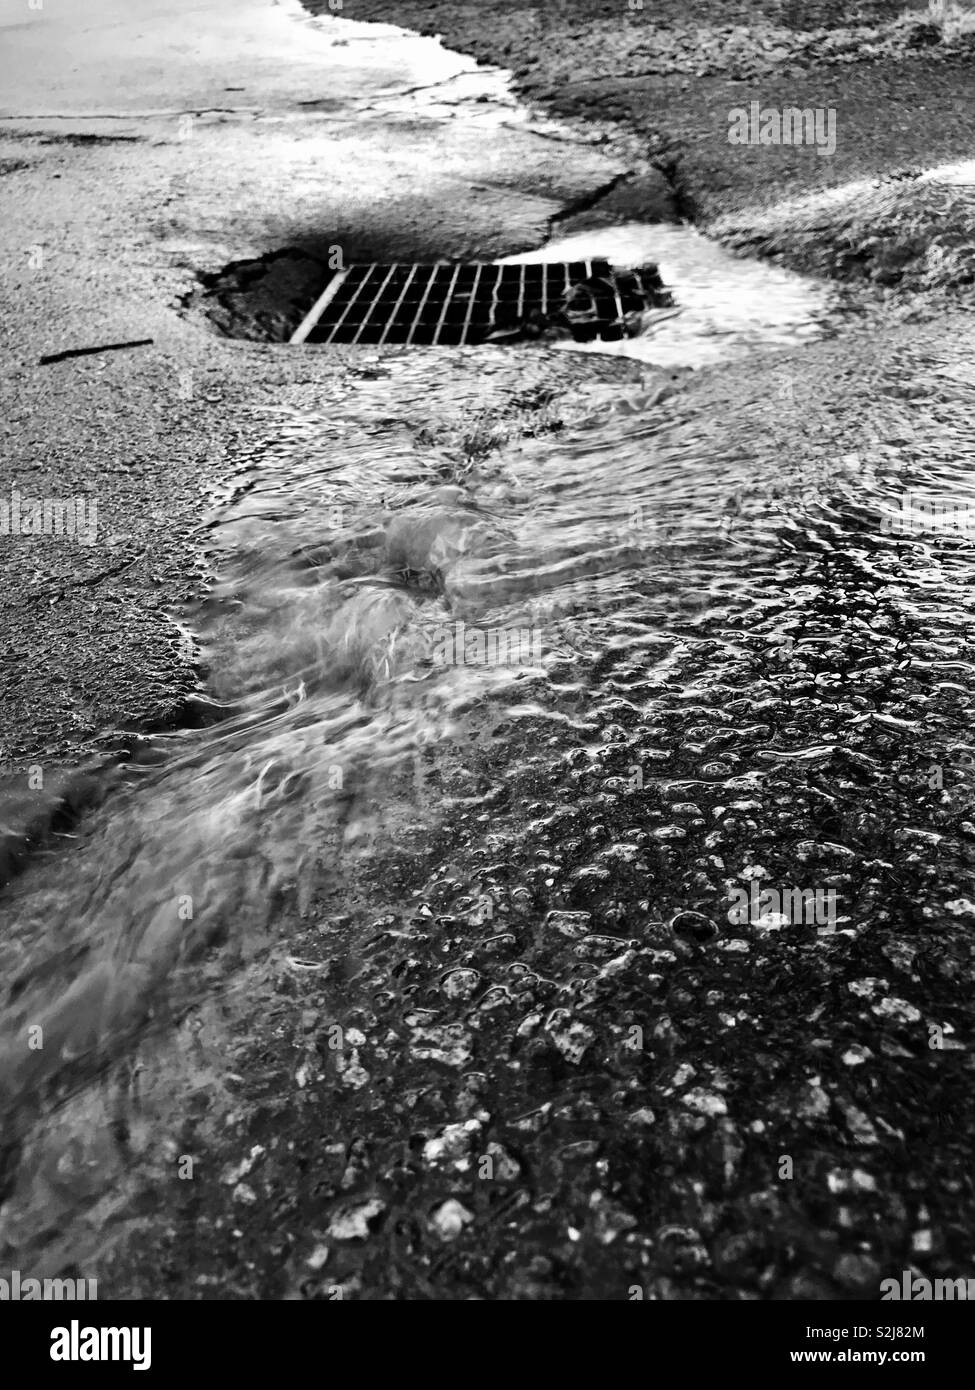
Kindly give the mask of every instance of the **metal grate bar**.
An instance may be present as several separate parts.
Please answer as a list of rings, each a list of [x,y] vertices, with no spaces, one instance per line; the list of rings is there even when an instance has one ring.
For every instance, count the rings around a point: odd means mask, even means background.
[[[383,292],[398,269],[398,263],[393,263],[388,269],[387,273],[368,308],[351,341],[355,344],[360,342],[362,333],[380,302]]]
[[[461,343],[467,342],[473,313],[477,299],[477,293],[480,280],[485,267],[479,262],[476,267],[474,279],[470,292],[468,307],[462,330]]]
[[[492,291],[491,302],[489,308],[489,319],[491,324],[496,324],[500,299],[499,295],[503,277],[503,267],[499,266],[497,276]]]
[[[618,336],[623,337],[625,317],[625,312],[619,288],[614,278],[613,285],[613,292],[615,303],[619,328],[618,330],[614,329],[613,334],[614,338]]]
[[[397,319],[401,307],[405,299],[411,284],[420,266],[413,265],[408,275],[402,290],[388,319],[379,340],[380,345],[385,343],[390,331]]]
[[[335,335],[344,323],[352,308],[358,300],[374,271],[381,267],[370,265],[358,285],[345,308],[337,321],[332,327],[331,331],[326,341],[334,341]]]
[[[350,270],[346,269],[336,273],[322,294],[296,329],[290,341],[293,345],[304,343],[309,334],[319,321],[322,315],[350,274]]]
[[[444,300],[444,304],[433,335],[433,342],[436,346],[439,342],[441,333],[443,329],[453,290],[461,270],[461,264],[456,264],[453,269],[453,273]]]
[[[405,340],[407,346],[413,343],[415,333],[431,293],[435,280],[438,267],[432,266],[430,272],[427,283]]]

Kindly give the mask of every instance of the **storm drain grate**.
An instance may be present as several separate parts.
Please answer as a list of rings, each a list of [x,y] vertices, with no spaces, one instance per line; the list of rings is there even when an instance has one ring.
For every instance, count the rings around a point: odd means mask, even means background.
[[[536,337],[550,329],[568,331],[581,341],[622,339],[633,328],[634,318],[647,308],[671,303],[655,267],[616,272],[605,259],[560,263],[497,264],[493,263],[354,265],[336,273],[292,337],[291,343],[351,344],[460,345]]]

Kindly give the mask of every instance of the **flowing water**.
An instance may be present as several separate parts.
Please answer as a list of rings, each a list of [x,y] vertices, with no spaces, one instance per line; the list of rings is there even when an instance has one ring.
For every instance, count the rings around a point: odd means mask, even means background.
[[[830,316],[831,298],[826,288],[807,278],[771,265],[736,257],[687,225],[625,223],[596,232],[587,231],[549,241],[542,249],[504,258],[507,263],[538,261],[567,261],[601,255],[619,269],[657,264],[664,283],[676,294],[675,309],[648,311],[640,332],[617,342],[579,343],[571,340],[562,345],[571,350],[610,353],[661,366],[698,367],[725,361],[756,350],[792,347],[821,335]]]
[[[877,412],[883,438],[847,458],[817,456],[818,441],[795,434],[784,454],[760,386],[750,400],[739,376],[723,407],[665,380],[652,387],[576,377],[565,421],[507,444],[501,424],[512,381],[503,354],[467,352],[461,390],[485,409],[460,443],[425,435],[432,363],[428,353],[389,354],[350,387],[341,411],[277,413],[239,466],[208,524],[206,541],[218,575],[210,599],[189,620],[208,657],[207,727],[145,740],[77,841],[25,874],[7,906],[1,1077],[15,1193],[4,1209],[6,1241],[14,1248],[50,1223],[121,1200],[118,1183],[133,1157],[112,1135],[145,1120],[146,1068],[165,1114],[200,1067],[211,1085],[222,1068],[195,1054],[178,1021],[205,1006],[244,1010],[251,962],[289,955],[287,925],[361,857],[381,864],[384,844],[464,810],[490,824],[492,800],[528,763],[575,756],[609,797],[625,798],[636,765],[660,794],[648,840],[678,848],[717,803],[758,816],[779,776],[805,779],[848,746],[851,772],[871,783],[894,744],[921,742],[919,769],[950,758],[969,738],[951,712],[968,698],[971,552],[967,536],[884,533],[910,487],[958,496],[963,469],[970,501],[975,442],[970,427],[948,460],[917,429],[926,418],[936,437],[946,377],[929,361],[921,399]],[[429,771],[480,740],[496,745],[494,785],[452,788]],[[654,890],[674,908],[720,899],[718,881],[689,893],[677,869]],[[876,813],[862,789],[846,790],[853,824]],[[579,800],[565,765],[549,811]],[[861,884],[841,920],[857,927],[871,891]],[[890,744],[858,754],[855,744],[877,726]],[[643,854],[638,839],[615,846],[622,863]],[[520,723],[539,740],[533,759],[514,730]],[[54,1241],[54,1264],[77,1253],[75,1231],[65,1250]],[[104,1080],[122,1057],[131,1069]]]
[[[255,410],[201,535],[216,577],[207,601],[180,616],[202,647],[209,673],[191,728],[140,739],[111,773],[106,803],[8,890],[1,950],[0,1084],[5,1150],[1,1246],[35,1269],[61,1269],[110,1249],[121,1231],[156,1219],[145,1185],[175,1159],[180,1116],[207,1113],[200,1133],[216,1134],[236,1104],[238,1037],[281,975],[321,968],[294,951],[298,928],[318,923],[323,957],[359,958],[373,929],[355,906],[363,882],[381,882],[388,859],[419,836],[447,835],[468,946],[478,937],[476,906],[492,858],[510,861],[510,892],[542,910],[587,907],[610,933],[621,932],[620,884],[642,874],[641,910],[664,917],[688,909],[719,917],[729,879],[756,860],[789,882],[812,841],[857,848],[827,870],[841,890],[840,931],[850,939],[919,890],[893,873],[886,836],[901,827],[939,836],[941,896],[963,897],[970,868],[957,832],[935,824],[943,799],[922,781],[931,764],[949,768],[970,751],[972,531],[926,527],[902,502],[912,489],[975,505],[972,391],[951,345],[901,339],[878,359],[867,333],[821,342],[819,291],[770,268],[733,262],[688,230],[668,227],[592,233],[586,247],[626,262],[659,258],[685,314],[628,343],[641,367],[543,349],[387,352],[363,357],[328,407]],[[635,779],[648,794],[638,819],[628,821]],[[545,248],[555,258],[582,253],[574,238]],[[394,1010],[396,985],[374,996]]]

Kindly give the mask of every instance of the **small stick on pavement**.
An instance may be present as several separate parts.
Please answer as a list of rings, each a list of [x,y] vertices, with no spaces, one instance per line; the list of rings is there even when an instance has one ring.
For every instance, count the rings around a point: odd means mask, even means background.
[[[46,365],[59,362],[70,358],[149,345],[155,341],[151,338],[106,344],[88,347],[69,349],[53,354],[44,355],[39,358],[39,365]]]

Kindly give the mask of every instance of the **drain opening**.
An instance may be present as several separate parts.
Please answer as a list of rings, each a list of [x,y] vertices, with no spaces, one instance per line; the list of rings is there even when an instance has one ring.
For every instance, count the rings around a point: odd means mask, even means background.
[[[480,262],[461,264],[360,264],[336,272],[291,337],[291,343],[383,345],[472,345],[570,334],[578,341],[618,341],[639,332],[642,314],[649,309],[672,306],[673,300],[662,284],[656,265],[616,271],[606,259],[571,262],[503,264]]]

